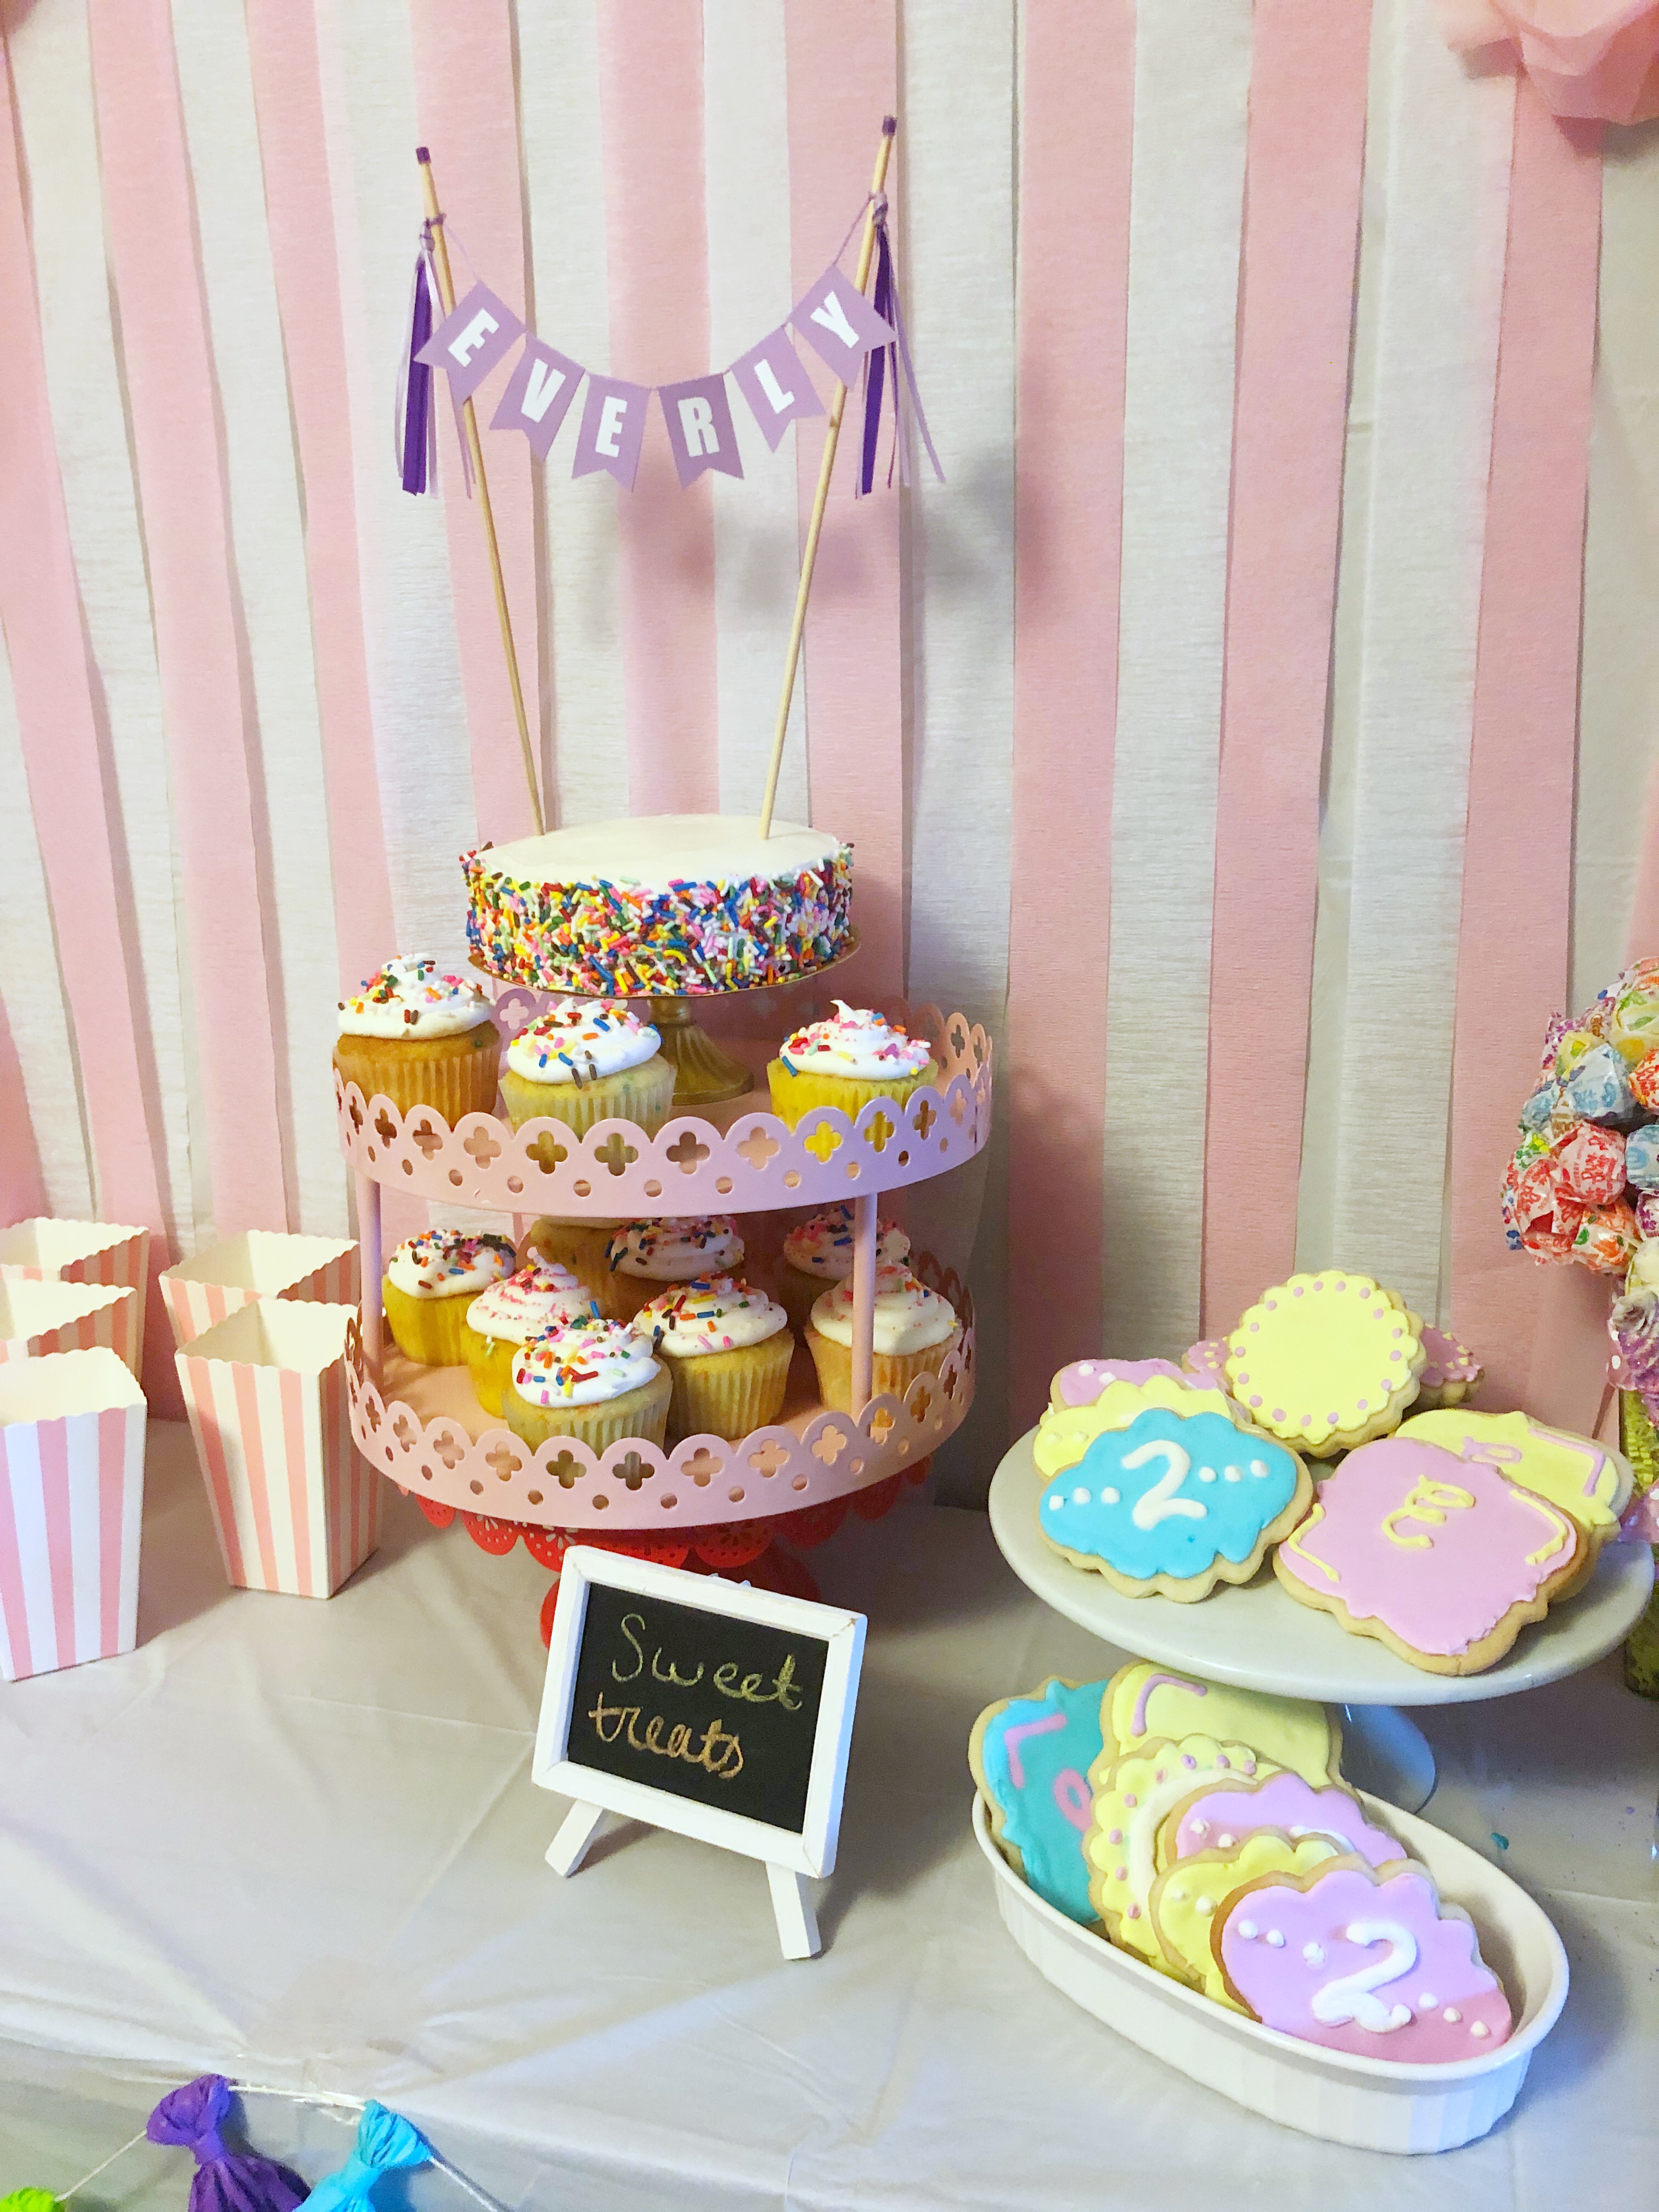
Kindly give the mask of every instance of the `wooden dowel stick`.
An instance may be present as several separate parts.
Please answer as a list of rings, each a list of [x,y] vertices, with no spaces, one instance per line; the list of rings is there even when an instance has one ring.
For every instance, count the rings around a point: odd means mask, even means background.
[[[536,834],[544,834],[544,823],[531,738],[474,403],[469,396],[462,408],[464,428],[477,486],[496,607]],[[446,317],[454,309],[455,295],[442,215],[428,148],[416,149],[432,240],[441,304]]]
[[[760,823],[762,836],[769,836],[811,584],[848,388],[838,380],[831,404],[816,495],[805,545]],[[875,198],[882,193],[896,126],[896,118],[884,118],[871,185],[871,204],[867,212],[856,276],[857,289],[862,293],[867,285],[875,243]]]

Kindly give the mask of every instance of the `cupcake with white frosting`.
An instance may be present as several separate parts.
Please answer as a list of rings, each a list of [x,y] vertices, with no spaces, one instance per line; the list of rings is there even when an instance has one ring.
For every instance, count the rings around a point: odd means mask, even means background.
[[[793,1328],[805,1329],[813,1304],[824,1291],[851,1276],[854,1249],[854,1209],[849,1201],[833,1205],[790,1230],[785,1237],[776,1277],[778,1293]],[[877,1263],[903,1264],[910,1253],[910,1239],[897,1225],[884,1218],[877,1223]]]
[[[641,1438],[661,1446],[672,1386],[665,1368],[653,1357],[646,1342],[624,1324],[591,1317],[554,1327],[520,1346],[503,1397],[503,1414],[512,1432],[533,1447],[554,1437],[573,1437],[599,1452],[625,1438]]]
[[[433,1109],[453,1127],[464,1113],[494,1113],[498,1086],[499,1038],[489,1002],[476,981],[443,969],[434,958],[398,957],[366,981],[358,994],[338,1002],[338,1034],[333,1064],[343,1081],[356,1084],[366,1099],[386,1096],[402,1115],[420,1106]]]
[[[412,1237],[398,1247],[386,1266],[382,1288],[384,1313],[396,1343],[410,1358],[428,1365],[461,1364],[466,1358],[465,1338],[467,1313],[473,1302],[493,1284],[514,1273],[517,1257],[510,1238],[435,1230]]]
[[[793,1344],[784,1308],[761,1290],[728,1274],[701,1279],[664,1292],[644,1305],[633,1319],[635,1332],[665,1364],[673,1384],[667,1431],[671,1443],[705,1432],[732,1442],[777,1419],[783,1408]]]
[[[626,1119],[654,1133],[671,1110],[676,1072],[661,1054],[659,1032],[617,1001],[564,999],[532,1021],[509,1042],[500,1085],[514,1127],[538,1117],[556,1118],[580,1134],[607,1117]]]
[[[948,1355],[961,1340],[962,1330],[953,1305],[901,1266],[878,1265],[874,1285],[872,1394],[902,1396],[916,1375],[939,1372]],[[856,1415],[864,1409],[852,1403],[854,1315],[853,1285],[850,1279],[822,1295],[813,1306],[805,1339],[817,1367],[821,1399],[827,1407]]]
[[[611,1317],[629,1322],[647,1302],[668,1288],[719,1274],[735,1274],[742,1269],[745,1249],[730,1215],[629,1221],[607,1240],[600,1304]]]
[[[527,1267],[494,1284],[471,1302],[465,1316],[465,1348],[476,1395],[483,1411],[501,1418],[503,1412],[503,1394],[510,1382],[514,1362],[526,1342],[556,1325],[600,1316],[589,1289],[568,1267],[556,1264]]]
[[[537,1218],[520,1246],[521,1265],[562,1265],[577,1275],[605,1310],[603,1291],[608,1275],[607,1249],[611,1236],[628,1224],[625,1217],[575,1218],[544,1216]]]
[[[792,1034],[767,1069],[773,1110],[792,1128],[812,1107],[836,1107],[854,1117],[872,1099],[882,1097],[901,1102],[923,1083],[937,1081],[939,1072],[926,1041],[911,1037],[904,1028],[871,1009],[854,1009],[836,1000],[835,1016],[808,1024]]]

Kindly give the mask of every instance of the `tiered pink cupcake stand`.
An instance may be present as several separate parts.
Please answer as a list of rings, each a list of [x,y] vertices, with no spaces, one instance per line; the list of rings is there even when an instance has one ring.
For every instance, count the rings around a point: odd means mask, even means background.
[[[556,1572],[568,1542],[582,1541],[811,1595],[812,1577],[778,1542],[807,1547],[828,1539],[852,1511],[872,1520],[891,1507],[906,1480],[921,1481],[932,1451],[959,1426],[972,1401],[975,1340],[971,1305],[963,1286],[919,1255],[915,1271],[956,1304],[964,1334],[938,1376],[919,1376],[901,1398],[871,1395],[878,1199],[884,1194],[951,1171],[983,1148],[991,1127],[992,1048],[982,1028],[930,1006],[892,1010],[931,1042],[941,1079],[899,1101],[876,1098],[854,1116],[814,1109],[793,1130],[753,1103],[766,1089],[669,1121],[654,1136],[628,1121],[605,1121],[580,1137],[558,1121],[535,1120],[515,1133],[503,1118],[471,1114],[453,1128],[436,1113],[419,1107],[403,1117],[388,1101],[336,1081],[341,1145],[356,1178],[364,1288],[361,1322],[348,1333],[348,1382],[352,1431],[360,1451],[442,1526],[458,1515],[484,1549],[504,1553],[520,1540]],[[533,1450],[479,1407],[465,1368],[426,1368],[406,1359],[382,1331],[380,1188],[386,1185],[430,1201],[510,1214],[518,1237],[535,1217],[646,1218],[810,1208],[850,1199],[854,1212],[854,1417],[823,1407],[810,1355],[798,1348],[781,1419],[734,1443],[702,1435],[665,1450],[643,1439],[625,1440],[598,1454],[575,1440],[555,1439]],[[497,1003],[504,1019],[533,1011],[532,994],[514,990]]]

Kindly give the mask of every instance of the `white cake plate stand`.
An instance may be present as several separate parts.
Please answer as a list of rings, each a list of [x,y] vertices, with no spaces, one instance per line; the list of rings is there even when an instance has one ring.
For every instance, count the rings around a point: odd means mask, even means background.
[[[1131,1656],[1149,1659],[1218,1683],[1339,1705],[1345,1715],[1345,1766],[1354,1784],[1413,1813],[1426,1802],[1435,1786],[1435,1761],[1425,1736],[1401,1709],[1480,1701],[1540,1686],[1589,1667],[1622,1642],[1647,1605],[1654,1578],[1653,1553],[1648,1544],[1610,1543],[1583,1592],[1523,1631],[1503,1662],[1476,1675],[1449,1677],[1413,1668],[1377,1640],[1350,1633],[1330,1616],[1288,1597],[1269,1568],[1246,1586],[1218,1588],[1201,1603],[1182,1604],[1157,1595],[1124,1598],[1099,1575],[1075,1569],[1044,1540],[1038,1529],[1036,1503],[1042,1484],[1031,1455],[1035,1429],[1017,1441],[1002,1460],[990,1488],[989,1510],[994,1534],[1009,1565],[1044,1604]]]

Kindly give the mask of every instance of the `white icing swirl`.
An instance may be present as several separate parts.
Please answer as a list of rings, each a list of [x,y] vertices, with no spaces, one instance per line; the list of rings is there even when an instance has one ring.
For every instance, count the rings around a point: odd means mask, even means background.
[[[634,1331],[658,1349],[676,1357],[690,1357],[741,1348],[768,1340],[787,1327],[787,1314],[763,1291],[728,1275],[696,1280],[653,1298],[633,1319]]]
[[[879,1265],[876,1270],[873,1319],[873,1350],[884,1355],[904,1355],[946,1341],[958,1325],[951,1304],[923,1285],[902,1266]],[[849,1279],[823,1294],[811,1307],[811,1323],[820,1335],[843,1345],[851,1345],[853,1335],[853,1286]]]
[[[854,1210],[850,1202],[834,1205],[791,1230],[783,1240],[782,1258],[798,1271],[822,1278],[827,1284],[848,1278],[854,1262]],[[909,1237],[890,1220],[878,1219],[878,1261],[897,1265],[908,1259],[911,1249]]]
[[[926,1068],[933,1054],[926,1040],[912,1038],[902,1026],[891,1024],[877,1011],[853,1009],[837,999],[836,1016],[797,1030],[782,1046],[781,1055],[786,1067],[864,1080],[915,1076]]]
[[[610,1269],[647,1280],[682,1283],[712,1275],[732,1273],[742,1266],[744,1249],[731,1216],[666,1218],[629,1223],[611,1237],[605,1251]]]
[[[661,1042],[658,1030],[630,1012],[622,1002],[565,999],[530,1023],[507,1046],[507,1066],[525,1079],[554,1085],[586,1085],[645,1064],[658,1054]]]
[[[480,987],[470,978],[442,970],[435,958],[399,957],[386,965],[363,984],[358,994],[338,1003],[338,1030],[343,1035],[426,1039],[461,1033],[492,1020],[490,1004]]]
[[[598,1310],[586,1286],[564,1264],[556,1262],[532,1265],[491,1285],[469,1307],[465,1322],[477,1334],[495,1342],[523,1343],[556,1324],[598,1316]]]
[[[586,1318],[544,1331],[526,1345],[514,1362],[513,1386],[528,1403],[546,1407],[576,1407],[615,1400],[650,1382],[661,1370],[644,1341],[624,1323]]]
[[[430,1298],[482,1292],[491,1284],[514,1274],[517,1255],[509,1238],[434,1230],[418,1235],[398,1246],[386,1266],[386,1279],[395,1288],[414,1298]]]

